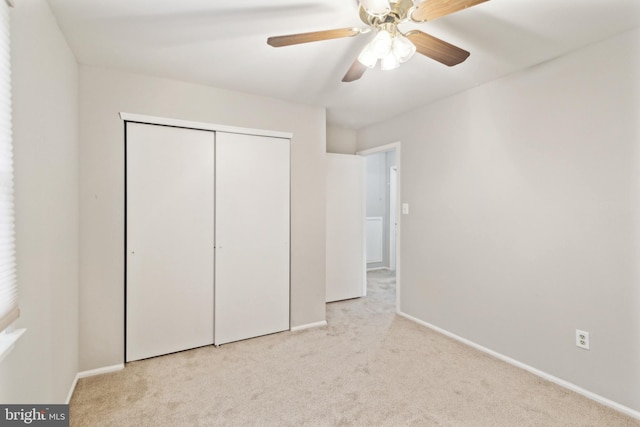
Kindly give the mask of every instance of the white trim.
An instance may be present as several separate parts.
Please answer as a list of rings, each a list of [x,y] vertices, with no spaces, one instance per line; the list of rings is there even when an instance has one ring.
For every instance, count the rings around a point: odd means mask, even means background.
[[[80,379],[89,377],[118,371],[124,369],[125,364],[119,364],[117,365],[109,366],[86,371],[82,371],[76,374],[76,375],[71,386],[65,402],[67,404],[69,404],[79,380]]]
[[[401,285],[401,255],[402,217],[401,210],[402,196],[401,185],[402,181],[401,152],[401,141],[396,142],[369,149],[356,152],[357,155],[364,156],[376,153],[396,150],[395,151],[396,156],[397,180],[396,184],[397,186],[396,199],[398,213],[397,218],[396,258],[396,268],[395,272],[396,280],[396,312],[401,313],[401,300],[402,296]],[[366,221],[364,218],[362,222]],[[366,223],[362,225],[364,227]],[[366,193],[364,197],[366,198]]]
[[[640,412],[587,390],[565,380],[559,378],[490,349],[431,324],[399,311],[399,315],[439,333],[485,353],[509,364],[527,371],[535,375],[569,390],[573,391],[596,402],[625,414],[636,419],[640,419]]]
[[[361,246],[362,250],[361,259],[362,283],[362,296],[366,297],[368,294],[367,265],[367,224],[366,220],[367,192],[367,176],[366,159],[362,157],[362,163],[363,165],[361,175],[362,196],[361,199],[361,218],[363,218],[361,225],[361,233],[362,237]]]
[[[67,397],[65,401],[65,404],[69,404],[74,393],[79,379],[80,379],[79,374],[76,374],[69,391]]]
[[[0,362],[12,351],[15,345],[19,338],[23,335],[27,328],[23,328],[17,330],[0,332]]]
[[[239,134],[243,134],[291,139],[294,135],[290,132],[263,130],[230,126],[208,123],[199,122],[160,117],[120,112],[119,114],[122,120],[132,122],[154,124],[192,129],[216,131]]]
[[[307,329],[319,327],[323,327],[328,325],[326,320],[324,320],[324,321],[306,324],[298,326],[293,327],[292,326],[290,330],[293,332]]]
[[[398,167],[395,165],[389,168],[389,198],[388,202],[389,216],[389,255],[388,253],[389,261],[389,269],[395,272],[397,258],[396,256],[397,246],[396,242],[398,217],[400,213],[397,209],[398,205],[397,201],[398,195],[397,177],[398,175]],[[395,188],[392,188],[391,184],[392,176],[396,182]],[[395,200],[392,205],[392,195]]]
[[[396,142],[388,144],[368,149],[356,152],[356,155],[365,156],[376,153],[390,151],[394,150],[399,150],[401,145],[400,142]],[[398,161],[398,155],[397,157],[398,152],[396,152],[396,164]]]
[[[124,369],[125,365],[123,364],[119,364],[95,369],[86,371],[82,371],[78,373],[78,378],[80,379],[93,376],[109,373],[116,372]]]

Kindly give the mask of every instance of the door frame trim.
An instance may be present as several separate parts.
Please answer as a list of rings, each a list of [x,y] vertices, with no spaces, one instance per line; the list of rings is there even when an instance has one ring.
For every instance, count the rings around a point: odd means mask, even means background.
[[[386,152],[395,150],[396,156],[396,164],[397,172],[396,176],[397,180],[396,185],[396,212],[401,213],[400,209],[402,201],[401,188],[402,175],[401,170],[401,142],[397,141],[392,143],[356,152],[356,155],[365,156],[377,153]],[[396,313],[401,313],[401,248],[401,234],[402,215],[398,213],[397,218],[396,254]],[[366,190],[363,195],[366,204]],[[363,218],[363,225],[366,220],[366,218]]]
[[[397,192],[398,190],[397,181],[398,169],[396,165],[389,168],[390,185],[389,192],[390,190],[389,210],[390,208],[389,217],[389,242],[394,241],[393,245],[389,244],[389,267],[396,271],[397,271],[397,235],[398,237],[397,228],[399,213],[396,208],[394,214],[391,208],[395,208],[399,207],[397,202],[398,196]],[[391,201],[391,176],[395,174],[395,179],[396,183],[394,196],[395,198],[395,206],[392,206]],[[394,220],[394,224],[390,224],[392,219]]]
[[[224,132],[230,133],[272,137],[289,139],[293,139],[293,133],[289,132],[247,128],[200,122],[190,121],[163,117],[151,116],[122,112],[119,113],[121,119],[126,122],[130,122],[161,125],[199,130],[204,130]]]

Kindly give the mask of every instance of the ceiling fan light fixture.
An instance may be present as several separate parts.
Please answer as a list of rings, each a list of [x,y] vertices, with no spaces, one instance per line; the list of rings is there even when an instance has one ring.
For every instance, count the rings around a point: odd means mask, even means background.
[[[374,68],[376,65],[379,58],[382,70],[390,70],[398,68],[400,64],[409,60],[416,53],[416,46],[394,27],[392,28],[379,28],[378,33],[370,43],[366,45],[358,57],[359,62],[369,68]]]
[[[387,15],[391,10],[390,5],[388,0],[360,0],[360,4],[363,9],[370,15],[380,17]]]
[[[489,0],[356,0],[358,5],[358,16],[366,28],[351,27],[278,36],[267,38],[267,44],[273,47],[280,47],[320,41],[350,37],[375,31],[374,35],[349,68],[341,81],[352,82],[361,78],[367,68],[375,68],[379,59],[383,70],[390,70],[409,60],[416,52],[449,67],[462,63],[470,56],[469,52],[438,38],[416,29],[412,29],[403,34],[399,28],[410,21],[416,23],[431,21],[488,1]]]

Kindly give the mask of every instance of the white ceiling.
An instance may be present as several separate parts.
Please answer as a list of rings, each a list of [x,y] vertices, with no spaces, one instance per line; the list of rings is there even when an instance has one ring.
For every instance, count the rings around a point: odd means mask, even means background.
[[[48,0],[79,63],[169,78],[326,107],[328,123],[356,129],[489,81],[640,26],[640,0],[492,0],[466,10],[423,24],[404,24],[403,29],[415,27],[472,52],[466,62],[450,68],[419,54],[393,71],[368,70],[360,81],[341,83],[342,77],[371,35],[367,35],[278,48],[268,46],[265,39],[269,36],[347,27],[362,27],[355,0],[173,0]]]

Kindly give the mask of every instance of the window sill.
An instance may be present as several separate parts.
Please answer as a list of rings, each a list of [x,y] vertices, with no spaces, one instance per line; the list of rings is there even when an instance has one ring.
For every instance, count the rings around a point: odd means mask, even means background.
[[[10,353],[18,339],[21,337],[26,330],[25,328],[9,332],[5,332],[0,334],[0,362]]]

